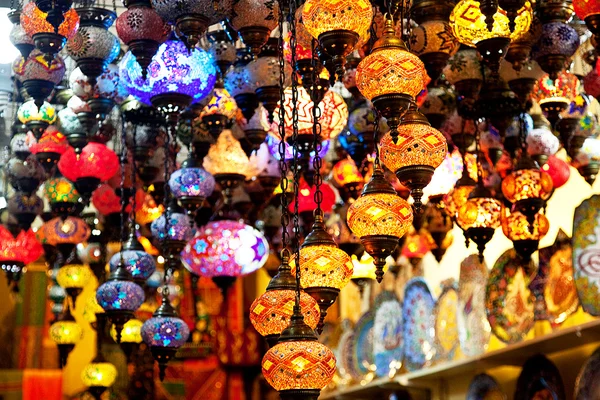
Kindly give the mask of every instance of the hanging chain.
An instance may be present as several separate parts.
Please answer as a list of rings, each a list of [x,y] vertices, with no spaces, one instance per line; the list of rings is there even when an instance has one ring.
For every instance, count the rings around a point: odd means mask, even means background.
[[[131,224],[132,222],[131,231],[135,237],[137,230],[137,224],[136,220],[137,216],[137,212],[136,209],[137,205],[136,172],[136,165],[134,157],[137,144],[137,136],[138,126],[137,123],[134,127],[132,136],[132,164],[131,175],[132,199],[132,203]]]
[[[482,170],[483,166],[481,161],[483,157],[482,156],[480,147],[479,143],[480,139],[479,125],[477,120],[473,119],[474,126],[475,132],[476,157],[477,167],[477,175],[478,177],[477,182],[482,184],[482,174],[483,176]],[[465,162],[464,168],[468,168],[466,161]]]
[[[379,122],[381,117],[379,111],[373,108],[371,109],[374,113],[374,120],[373,137],[375,154],[374,163],[374,170],[381,167],[379,155]]]
[[[124,261],[123,246],[127,239],[126,234],[125,220],[126,216],[126,208],[127,202],[125,190],[125,166],[127,161],[126,138],[126,128],[125,119],[121,116],[121,120],[120,151],[121,151],[120,158],[121,176],[120,185],[121,217],[121,241],[120,262],[121,266],[125,265]]]
[[[165,280],[171,265],[167,262],[168,247],[167,243],[169,236],[169,224],[172,210],[169,206],[170,194],[170,188],[168,183],[170,174],[170,159],[171,147],[170,143],[171,135],[174,131],[172,122],[169,122],[165,137],[164,150],[164,188],[163,205],[165,210],[164,215],[165,220],[164,235],[162,246],[163,257],[165,257]]]
[[[281,3],[281,10],[279,14],[279,29],[278,52],[279,74],[279,86],[280,106],[278,110],[279,121],[278,126],[278,130],[280,141],[278,146],[279,160],[279,167],[281,176],[280,183],[282,193],[280,197],[281,211],[282,241],[281,258],[282,260],[290,258],[288,226],[290,222],[287,194],[289,185],[287,177],[289,171],[286,156],[285,119],[285,70],[284,47],[284,23],[283,0]]]
[[[321,190],[322,178],[321,174],[322,162],[320,155],[321,147],[321,123],[320,125],[321,110],[317,101],[318,99],[318,81],[319,77],[317,73],[317,63],[318,61],[316,52],[317,44],[317,40],[313,38],[312,43],[311,71],[312,77],[312,91],[311,95],[313,102],[312,116],[313,118],[313,125],[312,129],[314,142],[313,143],[313,149],[315,154],[313,159],[314,179],[314,184],[316,188],[314,195],[314,199],[316,206],[315,215],[322,215],[321,204],[323,200],[323,195]]]

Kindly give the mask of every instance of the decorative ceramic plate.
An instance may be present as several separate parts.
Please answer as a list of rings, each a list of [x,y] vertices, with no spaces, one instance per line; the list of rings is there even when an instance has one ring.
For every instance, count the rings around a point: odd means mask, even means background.
[[[505,400],[506,398],[499,385],[495,379],[489,375],[485,374],[479,374],[474,377],[470,384],[466,398],[466,400]]]
[[[430,362],[435,357],[435,333],[433,313],[435,302],[427,285],[423,278],[418,277],[410,280],[406,286],[402,311],[403,325],[404,351],[405,355],[404,360],[406,367],[410,372],[421,368]]]
[[[486,291],[486,311],[492,331],[500,340],[506,343],[514,343],[523,339],[534,326],[534,299],[529,287],[530,280],[514,249],[509,249],[499,257],[491,271],[488,280]]]
[[[485,293],[488,276],[488,271],[485,263],[480,263],[478,255],[474,254],[464,259],[460,267],[460,274],[458,288],[458,301],[457,318],[459,341],[462,353],[468,356],[476,356],[485,352],[489,342],[491,329],[487,317],[485,309]]]
[[[600,349],[598,347],[586,362],[580,371],[575,383],[575,400],[600,400]]]
[[[584,311],[594,316],[600,316],[600,224],[598,224],[600,216],[600,195],[594,195],[588,199],[583,201],[575,210],[573,231],[578,233],[572,238],[573,250],[572,256],[575,282],[577,289],[580,301]]]
[[[336,357],[338,361],[338,374],[344,379],[360,379],[360,374],[354,369],[354,353],[353,349],[354,339],[354,330],[352,328],[343,332],[338,343],[338,345]]]
[[[385,291],[376,296],[374,311],[373,350],[377,376],[385,376],[392,375],[402,366],[403,350],[402,325],[402,306],[394,292],[389,291]]]
[[[458,296],[457,285],[453,279],[442,284],[442,292],[438,298],[434,311],[435,328],[437,349],[437,359],[449,360],[453,359],[456,350],[459,344],[458,335],[457,313],[458,305]]]
[[[354,367],[357,372],[362,375],[365,375],[374,369],[373,339],[374,317],[374,313],[371,311],[366,311],[355,325],[353,342],[354,363]]]
[[[528,359],[523,366],[522,371],[518,379],[514,397],[514,400],[534,400],[541,399],[562,400],[566,400],[564,385],[557,367],[548,359],[543,355],[539,354]]]

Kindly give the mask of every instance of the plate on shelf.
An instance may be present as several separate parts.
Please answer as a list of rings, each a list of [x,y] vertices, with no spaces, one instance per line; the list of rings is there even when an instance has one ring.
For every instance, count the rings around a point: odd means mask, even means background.
[[[381,377],[392,375],[401,368],[403,355],[402,320],[402,306],[394,292],[388,291],[383,291],[375,298],[374,307],[373,350],[376,369],[376,375]]]
[[[532,270],[530,265],[523,266],[514,249],[509,249],[500,256],[490,272],[486,289],[486,311],[492,332],[502,341],[506,343],[515,343],[521,341],[534,326],[534,300],[529,285],[530,281],[528,271]]]
[[[594,351],[594,352],[588,359],[580,371],[575,383],[575,400],[600,400],[600,347]]]
[[[594,195],[583,201],[575,210],[573,226],[573,232],[578,232],[572,239],[573,250],[572,251],[572,259],[574,271],[574,276],[579,298],[584,311],[594,316],[600,316],[600,225],[598,221],[600,217],[600,195]]]
[[[539,354],[531,357],[526,361],[521,372],[518,379],[514,397],[514,400],[534,400],[541,399],[562,400],[566,400],[564,385],[557,367],[548,359],[543,355]]]
[[[360,379],[360,374],[357,373],[354,368],[354,353],[353,349],[354,339],[354,329],[350,320],[346,320],[341,323],[344,324],[342,333],[338,342],[336,357],[338,361],[338,374],[342,379],[347,381]]]
[[[356,324],[354,329],[353,346],[353,354],[354,368],[356,372],[363,376],[373,371],[374,367],[373,340],[374,314],[372,311],[368,311],[364,313]]]
[[[452,360],[459,345],[458,334],[457,314],[458,304],[458,292],[456,282],[452,279],[442,283],[442,291],[435,305],[434,314],[437,351],[436,358],[439,360]]]
[[[466,398],[466,400],[505,400],[506,396],[495,379],[489,375],[482,373],[474,377],[469,386]]]
[[[419,277],[410,280],[406,286],[402,311],[403,327],[404,349],[404,362],[406,367],[410,372],[421,368],[433,360],[435,353],[435,325],[433,315],[435,304],[433,297],[424,279]]]
[[[461,352],[467,356],[476,356],[485,352],[489,342],[491,329],[488,321],[485,308],[485,293],[488,276],[488,271],[485,263],[480,263],[478,255],[472,254],[466,258],[461,262],[458,289],[458,301],[457,318],[459,341]]]

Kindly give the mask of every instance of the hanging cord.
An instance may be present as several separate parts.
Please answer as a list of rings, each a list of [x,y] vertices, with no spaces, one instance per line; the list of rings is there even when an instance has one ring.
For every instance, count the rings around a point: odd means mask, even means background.
[[[137,195],[136,183],[136,166],[135,159],[132,159],[131,179],[132,195],[132,199],[131,203],[132,207],[131,218],[131,233],[135,238],[137,231],[137,224],[136,220],[137,214],[136,210],[137,204],[136,193]],[[132,155],[134,154],[137,146],[137,142],[138,124],[134,125],[132,140]]]
[[[316,50],[317,46],[317,40],[313,38],[312,41],[312,55],[311,59],[312,75],[312,82],[313,82],[311,95],[313,102],[313,107],[312,111],[313,123],[312,129],[314,142],[313,143],[313,149],[315,154],[313,158],[314,180],[314,184],[316,188],[314,195],[314,200],[316,204],[315,216],[323,214],[321,207],[323,196],[321,189],[322,179],[321,173],[322,161],[320,156],[321,146],[321,125],[319,121],[321,114],[321,110],[316,100],[319,98],[318,91],[317,58]]]
[[[168,261],[168,246],[167,244],[169,236],[169,224],[172,210],[168,203],[170,198],[170,188],[168,182],[169,180],[171,144],[170,145],[171,134],[174,133],[173,122],[169,121],[168,129],[165,136],[164,151],[164,191],[163,204],[165,208],[164,217],[165,217],[164,236],[162,243],[162,247],[163,257]],[[168,262],[165,261],[165,278],[168,273],[168,271],[171,267]]]
[[[121,150],[120,158],[121,176],[120,185],[121,217],[120,215],[121,223],[121,241],[120,262],[121,266],[125,266],[123,251],[123,247],[127,239],[125,223],[127,197],[125,191],[125,167],[127,160],[126,131],[127,132],[125,120],[122,116],[121,121],[120,150]]]
[[[279,14],[279,27],[278,52],[279,74],[279,86],[280,106],[278,110],[279,121],[278,126],[280,141],[278,146],[279,160],[281,194],[280,201],[282,213],[280,221],[282,228],[282,247],[280,255],[282,260],[289,260],[290,256],[288,227],[290,222],[289,205],[287,194],[289,183],[287,177],[289,169],[286,159],[286,147],[287,145],[285,135],[285,70],[284,47],[284,14],[283,8]]]
[[[482,179],[483,171],[483,166],[481,161],[483,157],[481,151],[479,141],[480,143],[480,138],[479,125],[476,119],[473,120],[475,127],[475,139],[476,151],[477,173],[477,178],[478,176],[477,183],[479,184],[483,182],[483,177]],[[464,168],[468,168],[465,161]]]
[[[374,120],[373,138],[375,154],[374,165],[374,170],[380,168],[381,168],[379,153],[379,122],[381,118],[381,116],[378,110],[371,108],[375,115]]]

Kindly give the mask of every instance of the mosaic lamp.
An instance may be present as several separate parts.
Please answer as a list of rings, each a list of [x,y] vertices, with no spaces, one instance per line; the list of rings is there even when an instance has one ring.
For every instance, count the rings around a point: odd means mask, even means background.
[[[178,205],[176,200],[172,198],[165,212],[151,223],[151,229],[152,235],[166,250],[166,254],[162,255],[166,258],[165,264],[176,269],[180,268],[180,254],[186,245],[194,236],[194,231],[190,218],[186,215],[184,210]]]
[[[69,353],[74,349],[76,343],[77,343],[83,338],[83,329],[75,320],[69,308],[69,303],[68,303],[61,314],[54,323],[50,326],[49,333],[50,338],[57,344],[59,351],[59,365],[62,369],[66,364]]]
[[[44,194],[50,205],[52,212],[63,218],[79,215],[83,208],[83,204],[80,200],[80,195],[72,182],[63,177],[55,177],[47,180],[44,185]]]
[[[48,127],[39,139],[34,143],[30,144],[29,149],[36,157],[39,162],[49,174],[53,171],[59,160],[61,155],[69,149],[69,146],[65,135],[60,132],[54,127]]]
[[[237,114],[238,109],[234,99],[225,88],[215,88],[209,102],[202,110],[200,114],[201,120],[205,123],[210,134],[216,139],[229,124],[229,121],[234,120]]]
[[[8,199],[6,207],[7,211],[16,218],[18,227],[25,231],[29,229],[37,216],[42,214],[44,206],[43,200],[35,194],[29,195],[23,193],[15,192]]]
[[[410,189],[414,202],[415,209],[419,211],[422,204],[421,200],[424,188],[430,183],[435,170],[444,161],[447,151],[447,145],[446,140],[442,133],[430,125],[426,117],[418,111],[417,106],[413,102],[396,131],[395,139],[392,132],[386,133],[381,140],[380,145],[381,161],[389,169],[395,173],[401,183]]]
[[[594,36],[597,43],[600,36],[600,5],[597,1],[591,0],[583,0],[581,1],[575,1],[573,4],[574,10],[576,14],[580,19],[584,20],[587,26],[590,31]]]
[[[57,247],[62,255],[64,260],[67,260],[69,256],[78,243],[85,242],[90,236],[91,232],[89,226],[83,219],[75,217],[69,216],[65,218],[57,217],[45,222],[40,229],[47,244]]]
[[[304,3],[302,15],[303,24],[308,32],[318,41],[321,48],[332,60],[338,80],[342,79],[347,56],[351,53],[360,41],[368,40],[369,31],[373,17],[373,10],[370,2],[366,0],[309,0]]]
[[[47,128],[57,120],[57,114],[55,108],[48,102],[44,101],[41,107],[38,107],[33,99],[25,102],[17,109],[17,116],[20,122],[26,125],[29,130],[31,130],[37,140],[39,140]]]
[[[45,171],[34,156],[30,154],[24,161],[20,159],[15,155],[11,157],[5,165],[5,169],[8,179],[8,183],[16,190],[25,194],[30,195],[36,192],[41,183],[45,178]]]
[[[428,20],[423,22],[412,30],[410,39],[411,51],[418,55],[424,63],[428,74],[434,82],[438,79],[447,63],[448,59],[458,51],[459,43],[453,34],[451,26],[445,20]]]
[[[353,265],[350,256],[338,247],[331,235],[327,232],[322,212],[319,208],[314,212],[315,217],[311,232],[307,236],[300,249],[301,285],[303,289],[317,301],[320,311],[320,320],[316,331],[322,332],[325,317],[328,309],[336,300],[340,291],[351,279],[353,272]],[[297,264],[293,259],[292,264],[292,274],[296,273]]]
[[[67,293],[71,298],[73,304],[75,304],[76,299],[90,281],[93,275],[91,268],[80,261],[78,257],[75,256],[59,269],[56,278],[58,284],[65,289]]]
[[[533,219],[518,211],[514,211],[503,217],[502,222],[502,229],[505,236],[512,241],[516,252],[525,262],[529,262],[533,253],[538,249],[539,241],[548,233],[549,227],[549,222],[543,213],[536,213]]]
[[[532,93],[532,98],[538,102],[544,114],[553,126],[559,121],[561,113],[568,109],[570,104],[575,98],[577,94],[578,82],[578,78],[574,75],[566,72],[562,72],[553,80],[548,74],[540,78],[537,82]]]
[[[34,48],[34,43],[33,39],[29,36],[23,27],[20,22],[21,10],[11,10],[7,15],[10,21],[13,25],[9,35],[9,38],[11,42],[19,51],[24,58],[27,58],[30,53]]]
[[[119,161],[117,155],[105,145],[100,143],[91,142],[84,147],[79,155],[74,149],[70,149],[64,153],[58,163],[58,168],[62,175],[74,183],[82,198],[89,201],[93,191],[98,187],[100,183],[109,179],[119,170]]]
[[[42,107],[45,100],[51,95],[54,88],[63,78],[65,71],[65,63],[60,55],[56,55],[52,60],[48,61],[42,53],[35,48],[30,54],[27,59],[19,58],[13,65],[13,70],[15,73],[15,78],[22,83],[23,87],[28,95],[32,97],[38,107]]]
[[[167,39],[170,28],[151,5],[150,0],[130,1],[126,10],[118,17],[115,24],[118,36],[128,47],[131,53],[131,58],[130,65],[137,62],[144,80],[147,76],[149,66],[160,45]]]
[[[7,280],[13,291],[18,291],[18,283],[24,268],[28,264],[38,259],[43,253],[43,247],[38,241],[35,234],[31,229],[27,230],[21,230],[16,237],[3,225],[0,225],[0,268],[5,272]]]
[[[230,20],[231,25],[238,33],[241,39],[246,46],[255,56],[259,54],[263,46],[267,42],[272,30],[276,28],[278,24],[280,11],[278,2],[267,0],[236,0],[233,6],[233,16]]]
[[[333,166],[331,175],[332,175],[333,180],[340,189],[340,194],[345,201],[358,198],[360,194],[360,192],[364,185],[364,179],[358,169],[355,162],[352,158],[348,157],[339,161]]]
[[[143,322],[138,319],[133,318],[135,319],[131,319],[124,324],[121,334],[121,340],[120,347],[124,353],[126,357],[128,362],[131,362],[131,357],[135,349],[143,340],[141,333]],[[113,325],[110,330],[110,334],[113,339],[116,342],[117,335],[115,326]]]
[[[81,378],[84,385],[88,387],[88,391],[93,395],[95,399],[101,399],[101,394],[113,385],[118,375],[116,367],[111,363],[105,361],[103,357],[97,357],[93,361],[84,367],[81,373]]]
[[[175,309],[171,305],[168,297],[169,291],[167,286],[164,286],[162,292],[162,303],[154,313],[153,316],[144,323],[141,329],[141,334],[144,341],[150,348],[153,356],[158,363],[159,367],[159,377],[162,382],[165,376],[165,371],[168,363],[175,355],[178,349],[185,344],[190,334],[189,328],[185,322],[177,316]]]
[[[109,263],[111,271],[116,270],[122,260],[127,270],[131,275],[134,281],[142,286],[145,281],[153,274],[156,269],[156,264],[154,259],[151,255],[144,251],[144,247],[140,243],[136,237],[136,233],[132,231],[129,236],[128,240],[124,243],[121,251],[113,255],[110,260]]]
[[[562,21],[552,21],[542,25],[542,33],[540,38],[533,48],[532,53],[532,58],[535,59],[543,70],[548,73],[551,79],[556,79],[559,75],[567,66],[570,59],[576,52],[580,44],[579,35],[575,29],[568,24]]]
[[[57,9],[49,10],[46,13],[37,7],[35,2],[30,2],[25,5],[21,13],[21,24],[27,33],[33,40],[36,48],[41,52],[48,55],[47,57],[49,61],[62,49],[68,39],[72,38],[78,30],[80,21],[78,13],[73,8],[68,8],[64,13]]]
[[[471,240],[476,243],[479,253],[479,260],[483,263],[483,252],[487,243],[490,241],[496,228],[500,227],[502,207],[500,201],[494,198],[489,190],[483,186],[483,182],[478,182],[465,203],[458,211],[456,219],[457,224],[464,230],[466,241]]]
[[[278,269],[278,273],[270,281],[265,292],[261,296],[257,297],[250,307],[250,321],[259,334],[265,337],[270,346],[274,346],[283,330],[289,325],[293,312],[293,308],[296,298],[296,283],[295,278],[291,273],[291,268],[289,264],[289,258],[286,253]],[[319,321],[319,308],[316,301],[309,295],[302,290],[300,293],[300,305],[306,324],[315,329]]]
[[[363,96],[372,101],[373,105],[386,120],[390,128],[390,135],[395,144],[398,139],[398,128],[401,118],[414,100],[424,87],[426,74],[423,62],[415,55],[409,52],[405,44],[396,36],[391,20],[387,20],[383,35],[375,44],[371,53],[361,61],[357,68],[356,78],[357,86]]]
[[[404,236],[412,225],[413,217],[413,212],[408,202],[400,197],[392,186],[385,178],[382,170],[377,163],[371,179],[365,186],[361,195],[348,209],[347,222],[349,227],[360,239],[367,253],[372,256],[374,261],[376,278],[378,282],[382,281],[387,257],[393,253],[399,243],[400,238]]]
[[[140,307],[144,300],[144,291],[140,286],[132,281],[131,275],[127,270],[124,264],[121,263],[110,275],[107,281],[98,287],[95,295],[99,305],[104,309],[106,315],[111,323],[115,325],[117,342],[120,343],[121,339],[121,334],[124,324],[133,317],[133,313]]]
[[[183,163],[181,168],[172,173],[169,180],[169,185],[172,193],[189,215],[193,219],[197,211],[202,205],[205,199],[213,193],[215,186],[215,180],[211,174],[205,170],[202,166],[198,166],[194,158],[190,157]]]

